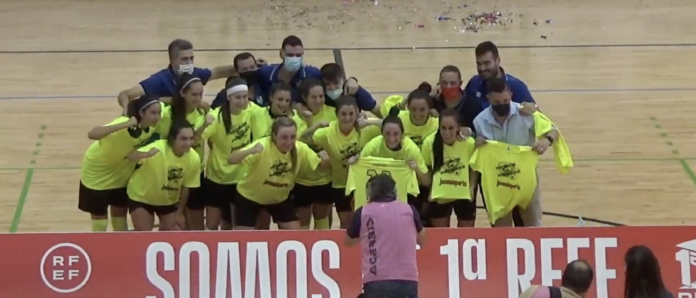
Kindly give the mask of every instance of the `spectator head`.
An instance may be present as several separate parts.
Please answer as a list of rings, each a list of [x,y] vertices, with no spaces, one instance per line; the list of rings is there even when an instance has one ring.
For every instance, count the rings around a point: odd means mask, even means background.
[[[592,267],[585,260],[576,260],[567,264],[562,276],[561,286],[571,290],[575,293],[583,297],[588,291],[593,281],[594,275]]]
[[[367,187],[368,199],[369,202],[388,202],[396,200],[396,183],[392,177],[389,174],[383,173],[374,176],[369,179],[367,183]]]
[[[625,276],[624,297],[660,297],[662,291],[664,291],[664,286],[658,261],[653,252],[648,247],[641,245],[637,245],[628,249],[625,255],[625,265],[626,267]]]

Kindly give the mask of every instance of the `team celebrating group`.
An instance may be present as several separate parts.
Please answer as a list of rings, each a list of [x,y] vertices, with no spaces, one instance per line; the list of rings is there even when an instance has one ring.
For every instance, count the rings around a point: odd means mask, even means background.
[[[193,44],[177,38],[168,46],[169,66],[118,95],[124,114],[109,123],[92,128],[87,135],[93,142],[84,155],[80,179],[78,208],[91,215],[92,231],[107,231],[109,214],[113,231],[129,231],[127,217],[129,212],[135,231],[151,231],[155,226],[155,215],[160,230],[235,230],[269,229],[272,220],[282,229],[330,229],[334,205],[342,229],[350,227],[354,210],[369,202],[365,188],[370,177],[389,174],[396,183],[398,199],[411,204],[428,227],[449,227],[452,211],[456,215],[458,227],[473,227],[476,219],[476,198],[479,191],[492,226],[537,226],[541,224],[541,208],[536,167],[539,156],[552,146],[558,169],[564,172],[572,166],[572,159],[562,135],[550,119],[539,111],[526,85],[502,70],[497,46],[490,42],[481,43],[475,50],[478,73],[464,87],[460,70],[451,64],[442,68],[437,85],[423,83],[406,96],[392,95],[379,104],[354,78],[347,78],[341,64],[329,63],[319,69],[305,64],[303,43],[296,35],[283,39],[280,51],[282,64],[269,64],[249,53],[241,53],[234,57],[233,65],[207,69],[194,67]],[[206,82],[227,78],[225,86],[210,104],[203,100]]]

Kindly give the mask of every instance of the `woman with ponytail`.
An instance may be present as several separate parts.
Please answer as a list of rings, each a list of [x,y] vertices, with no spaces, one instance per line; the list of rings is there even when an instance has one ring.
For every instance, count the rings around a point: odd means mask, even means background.
[[[304,143],[297,141],[297,126],[294,120],[287,117],[282,117],[275,120],[271,128],[271,136],[262,138],[250,144],[243,149],[232,152],[228,159],[229,164],[242,165],[250,169],[241,179],[237,185],[237,196],[235,200],[234,220],[236,230],[254,230],[261,211],[267,211],[278,224],[280,229],[301,229],[295,207],[289,196],[295,182],[296,177],[300,171],[314,171],[318,169],[328,169],[329,165],[326,154],[318,155]]]
[[[173,97],[171,105],[164,109],[161,123],[158,127],[158,130],[162,136],[167,136],[174,122],[181,120],[187,121],[193,126],[195,134],[195,141],[193,148],[201,159],[201,165],[205,154],[205,150],[203,144],[200,140],[204,131],[214,121],[214,116],[209,114],[206,110],[199,107],[203,97],[204,87],[203,83],[200,78],[194,76],[184,72],[180,77],[178,85],[178,91]],[[187,204],[187,228],[194,230],[202,230],[205,228],[204,219],[204,211],[206,203],[204,188],[198,187],[191,190],[190,198]],[[200,179],[203,180],[203,170],[200,174]]]
[[[341,229],[349,228],[353,214],[352,195],[346,195],[346,184],[349,170],[347,162],[350,158],[358,155],[364,145],[379,134],[380,119],[359,119],[360,111],[354,98],[349,96],[341,96],[335,102],[335,112],[336,120],[332,120],[326,125],[312,126],[303,133],[301,139],[311,146],[315,146],[326,152],[331,164],[331,181],[330,200],[334,204],[340,220]],[[327,218],[321,220],[315,220],[315,226],[319,229],[330,229]]]
[[[204,132],[202,138],[208,141],[210,148],[206,168],[206,177],[203,183],[207,195],[206,206],[206,229],[211,230],[217,230],[219,225],[223,229],[232,229],[232,210],[236,193],[236,185],[248,169],[238,165],[229,165],[228,160],[230,153],[241,149],[251,142],[250,117],[255,105],[248,102],[248,87],[245,81],[239,78],[233,78],[226,83],[226,99],[219,108],[212,110],[211,114],[216,117],[212,124]]]
[[[432,178],[432,185],[430,191],[426,194],[430,201],[426,213],[430,218],[433,227],[450,227],[450,216],[453,209],[456,215],[458,227],[474,227],[476,214],[476,207],[472,197],[474,189],[470,186],[477,184],[476,175],[469,169],[468,162],[474,151],[474,139],[470,137],[462,139],[460,135],[459,115],[453,110],[443,110],[439,117],[439,130],[425,138],[421,151],[425,164],[429,167]]]
[[[274,120],[280,117],[291,117],[295,114],[292,109],[291,105],[292,97],[292,88],[288,83],[282,82],[276,82],[271,88],[269,95],[270,103],[268,107],[254,110],[251,120],[252,139],[257,140],[271,135],[271,127],[273,126]]]
[[[127,199],[126,186],[136,164],[124,159],[130,152],[147,144],[150,140],[161,117],[161,103],[155,98],[146,95],[128,103],[127,115],[118,117],[107,125],[94,127],[88,134],[88,138],[95,141],[90,146],[84,156],[81,168],[78,209],[91,214],[92,231],[106,231],[108,224],[108,210],[111,206],[111,214],[112,230],[117,231],[128,231],[127,217]]]

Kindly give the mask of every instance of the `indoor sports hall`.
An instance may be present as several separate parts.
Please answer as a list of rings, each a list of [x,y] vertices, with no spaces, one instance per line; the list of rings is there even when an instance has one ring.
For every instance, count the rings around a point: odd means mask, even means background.
[[[85,135],[90,127],[107,123],[121,112],[115,95],[167,65],[166,45],[177,37],[193,41],[196,66],[209,67],[231,64],[234,54],[247,50],[274,63],[279,61],[278,52],[282,38],[293,33],[304,40],[307,63],[318,66],[335,61],[377,98],[408,93],[424,81],[435,83],[440,67],[451,63],[460,67],[465,80],[476,73],[473,46],[489,39],[500,47],[503,68],[527,83],[541,110],[554,120],[568,140],[576,165],[568,175],[558,174],[550,156],[545,156],[540,167],[545,226],[576,226],[581,215],[587,225],[676,225],[688,223],[696,206],[696,191],[694,126],[690,124],[694,90],[693,59],[689,59],[696,34],[688,24],[696,8],[696,4],[686,1],[454,1],[295,1],[89,1],[55,0],[3,1],[0,55],[6,70],[0,74],[0,178],[0,230],[11,232],[89,231],[89,219],[76,208],[80,162],[90,142]],[[478,13],[500,13],[489,20],[496,25],[481,24],[468,16]],[[217,94],[224,82],[215,80],[206,86],[206,94]],[[481,209],[478,226],[486,226],[485,214]]]

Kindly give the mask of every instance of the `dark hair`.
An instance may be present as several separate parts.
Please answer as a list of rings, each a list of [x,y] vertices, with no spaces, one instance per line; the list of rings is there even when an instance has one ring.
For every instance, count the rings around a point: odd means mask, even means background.
[[[390,123],[398,125],[402,132],[404,131],[404,128],[402,120],[398,117],[400,110],[396,107],[392,107],[389,111],[389,115],[383,119],[381,129],[381,131],[383,131],[385,126]]]
[[[193,125],[186,120],[184,119],[177,119],[173,121],[173,122],[168,133],[168,135],[167,140],[170,145],[175,141],[181,130],[188,128],[194,130]]]
[[[396,183],[394,179],[388,174],[383,173],[374,176],[370,178],[367,182],[368,186],[368,196],[371,202],[385,202],[394,201],[396,198]]]
[[[444,164],[444,145],[441,133],[438,127],[433,143],[432,147],[433,159],[433,165],[432,167],[433,173],[439,171]],[[450,117],[454,117],[458,126],[460,122],[459,115],[456,110],[450,109],[446,109],[440,113],[439,118],[440,127],[444,118]]]
[[[645,298],[660,297],[665,288],[661,275],[659,263],[653,252],[648,247],[641,245],[637,245],[628,249],[624,259],[626,267],[625,274],[624,298]]]
[[[432,91],[432,87],[429,83],[425,82],[422,82],[418,87],[418,88],[409,93],[407,97],[407,103],[410,105],[413,100],[420,99],[425,99],[427,104],[429,108],[432,108],[434,104],[433,99],[430,95]]]
[[[237,70],[239,61],[246,60],[251,58],[252,59],[256,62],[256,60],[252,53],[247,52],[243,52],[236,55],[233,60],[234,69]]]
[[[508,88],[505,78],[494,78],[487,80],[486,85],[486,86],[489,93],[501,93],[509,89]]]
[[[275,142],[275,136],[282,127],[293,127],[298,128],[294,120],[288,117],[281,117],[276,119],[273,123],[271,129],[272,135],[272,141]],[[297,150],[294,145],[290,152],[291,156],[292,168],[291,168],[293,173],[296,174],[297,166]]]
[[[439,74],[440,78],[441,77],[443,73],[450,72],[456,73],[458,76],[458,78],[461,82],[462,78],[461,72],[457,66],[451,65],[446,65],[446,66],[442,68]],[[496,52],[497,54],[497,49]]]
[[[339,64],[335,63],[327,63],[321,67],[320,74],[321,72],[321,78],[329,82],[336,82],[341,78],[345,78],[345,73],[343,69]]]
[[[578,294],[586,293],[590,287],[592,283],[594,277],[594,273],[592,268],[589,263],[583,260],[576,260],[569,263],[565,268],[562,275],[561,286],[569,289]]]
[[[301,83],[299,87],[299,90],[301,95],[300,102],[306,104],[306,98],[309,96],[310,90],[316,87],[322,87],[322,93],[323,91],[323,86],[322,81],[316,78],[305,78]]]
[[[496,45],[490,41],[486,41],[481,43],[475,48],[475,54],[477,57],[490,53],[492,54],[493,58],[495,58],[499,57],[499,53],[498,49]]]
[[[336,99],[335,104],[335,112],[337,116],[338,114],[340,109],[345,106],[351,106],[355,108],[356,109],[356,113],[359,113],[359,109],[358,105],[356,101],[353,97],[344,95]],[[359,135],[361,132],[358,121],[355,121],[354,126],[354,128]]]
[[[170,61],[175,59],[179,54],[182,51],[188,50],[192,50],[193,46],[191,42],[187,40],[179,39],[175,39],[169,44],[168,49],[168,53]]]
[[[288,83],[281,81],[280,81],[273,84],[270,90],[269,95],[270,98],[274,97],[278,92],[285,91],[290,92],[292,95],[292,87]]]
[[[126,116],[136,118],[139,123],[142,119],[140,112],[148,108],[154,104],[158,104],[159,100],[155,97],[147,94],[127,103],[127,112]]]
[[[180,78],[177,85],[177,92],[173,95],[172,99],[171,108],[171,118],[173,123],[177,119],[186,119],[187,112],[186,111],[186,103],[184,98],[181,93],[185,92],[189,89],[191,85],[197,81],[202,83],[201,79],[197,77],[187,73],[183,73]]]
[[[283,50],[287,47],[285,46],[303,46],[303,44],[300,38],[294,35],[289,35],[291,36],[287,36],[282,42],[281,46],[281,50]]]
[[[223,124],[224,124],[226,133],[229,134],[232,129],[232,122],[230,110],[230,103],[227,99],[223,101],[218,113],[221,117]],[[240,85],[246,85],[246,81],[240,78],[232,78],[226,82],[225,90]],[[226,90],[225,92],[226,95]]]

